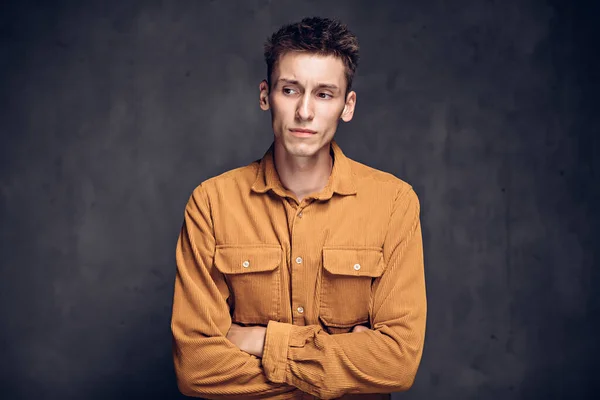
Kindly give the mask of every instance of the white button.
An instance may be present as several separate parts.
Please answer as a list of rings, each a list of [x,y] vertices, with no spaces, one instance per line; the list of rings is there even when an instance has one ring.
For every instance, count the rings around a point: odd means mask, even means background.
[[[248,268],[250,265],[249,261],[247,260],[242,263],[242,264],[244,268]]]
[[[298,214],[298,217],[301,218],[302,218],[303,214],[301,210]]]
[[[296,263],[300,264],[302,263],[302,259],[301,257],[297,257],[296,259]]]
[[[359,271],[361,267],[360,264],[355,264],[354,267],[354,269],[358,271],[358,269]]]
[[[302,314],[304,311],[303,307],[299,306],[297,309],[298,313]]]

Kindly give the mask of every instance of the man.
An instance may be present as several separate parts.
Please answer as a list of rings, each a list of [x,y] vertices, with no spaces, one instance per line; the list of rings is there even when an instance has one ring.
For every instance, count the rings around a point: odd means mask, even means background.
[[[202,182],[190,196],[176,250],[177,266],[172,321],[174,363],[179,390],[186,395],[214,399],[247,398],[281,399],[390,398],[390,392],[410,389],[422,356],[426,318],[426,303],[419,201],[411,186],[398,178],[347,158],[333,138],[339,122],[352,120],[357,97],[351,86],[358,59],[358,42],[343,24],[329,19],[308,18],[280,29],[266,43],[267,80],[260,82],[260,108],[270,110],[275,141],[261,159]]]

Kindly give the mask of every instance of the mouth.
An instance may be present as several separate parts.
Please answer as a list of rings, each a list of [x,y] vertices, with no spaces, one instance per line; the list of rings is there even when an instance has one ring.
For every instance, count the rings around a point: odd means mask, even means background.
[[[316,134],[317,132],[312,130],[299,128],[293,128],[289,130],[291,131],[293,135],[302,137],[309,136]]]

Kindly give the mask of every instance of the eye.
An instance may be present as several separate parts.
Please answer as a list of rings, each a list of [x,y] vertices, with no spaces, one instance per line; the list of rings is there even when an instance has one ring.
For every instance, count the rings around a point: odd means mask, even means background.
[[[283,88],[283,93],[287,95],[290,95],[295,93],[295,90],[291,88]]]
[[[333,97],[333,96],[327,93],[319,93],[318,96],[323,99],[329,99]]]

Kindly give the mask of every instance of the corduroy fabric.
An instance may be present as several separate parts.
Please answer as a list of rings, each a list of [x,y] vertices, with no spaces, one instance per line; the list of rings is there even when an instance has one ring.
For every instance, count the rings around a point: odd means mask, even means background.
[[[175,286],[171,327],[173,335],[173,354],[178,387],[186,395],[211,399],[334,399],[390,399],[389,393],[407,390],[413,383],[423,352],[427,309],[419,200],[412,186],[391,174],[377,170],[346,157],[334,139],[330,147],[334,162],[328,185],[298,202],[294,194],[282,186],[274,165],[272,144],[261,159],[204,181],[192,193],[185,209],[183,225],[177,242]],[[267,326],[263,359],[243,352],[225,337],[232,323]],[[352,328],[358,324],[370,327],[369,331],[351,333]]]

